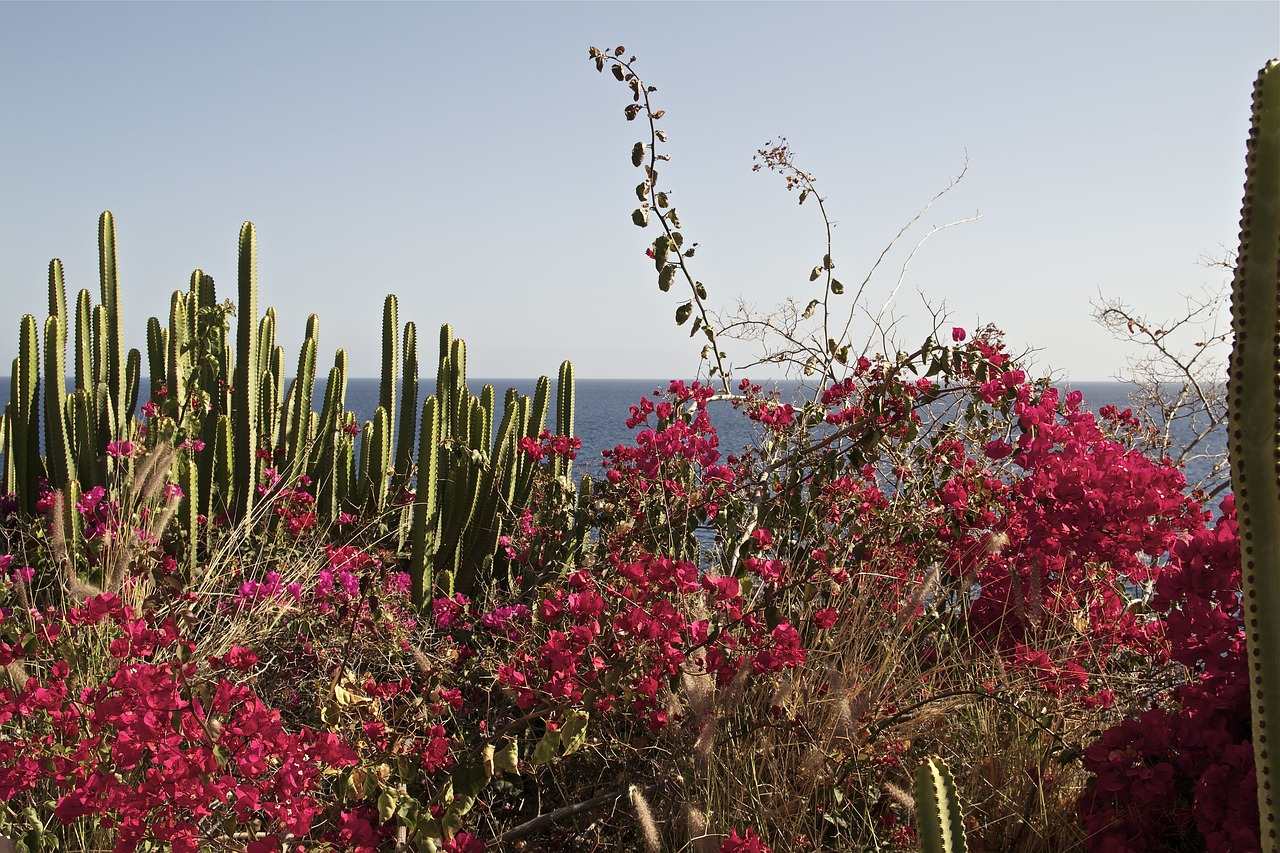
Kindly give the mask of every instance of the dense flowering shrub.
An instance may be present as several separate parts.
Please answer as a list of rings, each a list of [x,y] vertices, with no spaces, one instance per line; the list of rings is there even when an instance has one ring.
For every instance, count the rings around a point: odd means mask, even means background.
[[[904,787],[920,754],[950,751],[964,791],[1001,790],[971,829],[989,849],[1018,849],[1019,803],[1034,797],[1082,820],[1092,850],[1170,850],[1192,838],[1215,850],[1249,849],[1253,802],[1230,501],[1215,525],[1171,462],[1143,454],[1132,412],[1087,410],[1081,397],[1029,379],[992,329],[959,330],[904,357],[860,357],[807,398],[787,401],[746,380],[728,402],[704,383],[678,381],[636,402],[626,417],[634,438],[605,452],[603,481],[581,506],[551,467],[578,454],[577,440],[544,432],[519,447],[540,465],[532,502],[504,526],[481,583],[464,594],[441,583],[422,610],[411,605],[402,549],[352,506],[326,531],[315,510],[316,484],[266,468],[260,490],[271,508],[252,532],[207,524],[220,543],[199,575],[178,572],[162,523],[182,491],[162,486],[148,505],[108,488],[86,491],[77,507],[93,560],[119,565],[103,590],[70,583],[49,540],[50,522],[8,517],[0,599],[0,659],[9,679],[0,689],[0,825],[31,843],[187,849],[484,850],[492,841],[537,832],[546,850],[584,843],[630,846],[653,817],[539,823],[549,813],[662,779],[654,807],[668,814],[712,814],[719,824],[669,839],[731,851],[827,849],[876,842],[907,849],[914,841]],[[717,417],[749,418],[760,440],[726,453],[714,424]],[[1078,838],[1080,828],[1043,819],[1036,832]],[[1171,690],[1144,691],[1131,685],[1154,676]],[[1172,818],[1152,817],[1155,804],[1176,804]],[[1094,776],[1077,806],[1085,769]]]

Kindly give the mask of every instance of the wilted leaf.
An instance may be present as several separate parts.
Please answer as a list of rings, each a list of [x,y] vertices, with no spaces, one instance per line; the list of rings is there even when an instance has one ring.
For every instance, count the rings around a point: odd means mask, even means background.
[[[633,211],[632,218],[633,223],[639,227],[645,227],[648,223],[648,212],[642,208],[638,208]]]
[[[675,318],[677,325],[681,325],[689,319],[692,311],[692,302],[686,302],[677,307],[675,314]]]
[[[669,264],[660,271],[659,275],[658,284],[661,291],[666,292],[670,290],[673,282],[676,269],[676,265]]]
[[[809,278],[811,282],[816,280],[822,275],[822,269],[819,265],[812,268]]]
[[[836,295],[841,295],[844,291],[844,285],[838,280],[832,278],[831,285],[831,292]]]

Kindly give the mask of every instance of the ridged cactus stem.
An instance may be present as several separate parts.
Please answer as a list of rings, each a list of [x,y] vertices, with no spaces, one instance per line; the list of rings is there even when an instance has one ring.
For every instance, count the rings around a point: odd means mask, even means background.
[[[48,275],[48,289],[49,315],[58,318],[61,332],[65,363],[65,342],[70,330],[63,265],[60,259],[55,259],[50,260]]]
[[[50,484],[65,495],[75,474],[66,419],[65,354],[62,344],[64,337],[60,319],[56,314],[48,317],[45,326],[45,354],[44,415],[46,434],[46,449]]]
[[[572,363],[566,360],[560,366],[557,386],[556,435],[571,436],[574,432],[574,421],[575,383]],[[557,476],[571,477],[572,464],[569,460],[557,457],[554,464],[554,469]]]
[[[253,508],[257,478],[257,406],[259,390],[258,367],[256,348],[257,304],[257,241],[253,224],[247,221],[242,224],[239,237],[237,327],[237,346],[233,387],[232,412],[235,460],[234,468],[235,474],[232,505],[233,511],[241,517],[249,517]]]
[[[171,297],[168,332],[166,337],[165,382],[169,397],[182,412],[187,400],[187,381],[190,371],[190,350],[186,337],[189,327],[189,321],[187,315],[187,296],[181,291],[174,291]]]
[[[379,399],[379,405],[386,411],[389,418],[394,418],[397,411],[397,377],[401,367],[399,363],[399,342],[398,301],[395,295],[387,295],[384,301],[382,320],[381,376]]]
[[[75,324],[75,347],[74,360],[75,388],[81,390],[91,388],[93,383],[93,328],[91,296],[88,290],[80,290],[77,296]]]
[[[402,383],[400,412],[394,470],[402,477],[407,477],[412,464],[418,402],[419,368],[416,347],[416,328],[414,322],[407,322],[404,326],[402,351],[403,357]]]
[[[1240,531],[1244,603],[1251,684],[1253,736],[1263,851],[1277,850],[1277,803],[1273,791],[1280,781],[1280,744],[1269,741],[1280,727],[1280,434],[1280,156],[1280,62],[1271,61],[1259,72],[1253,94],[1252,119],[1246,154],[1246,172],[1239,247],[1232,290],[1232,317],[1235,336],[1229,378],[1230,460]]]
[[[442,412],[435,396],[427,396],[422,409],[418,452],[416,497],[411,531],[410,570],[414,603],[420,606],[430,599],[435,536],[438,521],[439,433]]]
[[[964,817],[955,783],[945,763],[939,758],[930,756],[917,771],[914,786],[917,832],[921,853],[964,853],[967,849],[964,831]]]
[[[20,323],[19,348],[11,391],[17,419],[14,423],[14,447],[18,504],[28,512],[34,512],[37,497],[37,481],[40,474],[38,401],[39,397],[39,368],[37,323],[33,315],[24,315]]]
[[[115,226],[111,211],[105,211],[100,215],[99,228],[99,267],[102,305],[105,313],[107,338],[105,347],[106,365],[104,378],[110,390],[113,409],[119,417],[120,423],[115,425],[115,433],[120,436],[125,428],[123,413],[127,412],[128,392],[126,381],[126,351],[123,333],[124,326],[122,307],[119,292],[119,280]]]
[[[158,317],[149,317],[147,327],[147,348],[151,399],[157,399],[159,391],[165,384],[167,372],[167,360],[168,356],[166,332]]]

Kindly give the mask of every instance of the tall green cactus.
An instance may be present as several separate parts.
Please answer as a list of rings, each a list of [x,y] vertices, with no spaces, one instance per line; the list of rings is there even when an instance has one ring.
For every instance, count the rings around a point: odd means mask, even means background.
[[[63,337],[62,342],[65,363],[65,339],[68,334],[69,326],[68,310],[63,265],[60,259],[55,259],[50,260],[48,274],[48,291],[49,315],[58,318],[60,330]]]
[[[76,332],[74,361],[75,389],[82,390],[92,387],[94,374],[93,361],[93,328],[91,295],[88,290],[81,289],[77,296],[75,327]]]
[[[419,605],[430,599],[432,582],[432,561],[434,554],[434,541],[439,512],[438,499],[439,471],[439,433],[441,426],[441,408],[435,396],[427,396],[422,408],[418,449],[418,478],[411,534],[410,570],[413,600]]]
[[[572,363],[566,359],[560,366],[557,385],[556,435],[572,436],[574,432],[574,419],[575,383]],[[558,457],[553,462],[553,470],[556,476],[571,477],[572,464],[569,460]]]
[[[1252,722],[1263,850],[1277,850],[1277,806],[1272,791],[1280,782],[1280,753],[1267,738],[1274,737],[1280,715],[1280,437],[1280,320],[1280,82],[1280,63],[1272,60],[1260,71],[1254,87],[1251,125],[1246,154],[1246,172],[1239,247],[1232,291],[1232,315],[1235,338],[1230,367],[1229,396],[1230,434],[1229,454],[1239,522],[1249,665],[1252,678]]]
[[[45,326],[45,347],[44,416],[49,480],[51,486],[67,495],[70,484],[75,477],[74,464],[65,414],[67,407],[66,402],[64,336],[60,317],[54,314],[47,318]]]
[[[107,383],[111,397],[112,408],[119,421],[113,424],[113,433],[119,437],[126,430],[124,413],[128,410],[128,397],[126,351],[123,333],[124,326],[122,307],[119,292],[116,234],[113,216],[110,211],[103,211],[99,221],[99,267],[102,307],[104,312],[106,339],[103,349],[106,361],[103,380]]]
[[[168,354],[166,332],[159,319],[153,316],[148,319],[147,330],[147,347],[150,389],[150,399],[158,399],[159,390],[166,384]]]
[[[247,221],[242,224],[239,237],[237,327],[235,368],[233,384],[232,415],[234,442],[234,482],[231,506],[233,512],[246,519],[252,513],[257,479],[257,407],[259,392],[258,367],[256,348],[257,304],[257,243],[254,225]]]
[[[167,387],[168,397],[177,407],[185,407],[188,396],[187,382],[190,372],[190,349],[187,338],[190,326],[187,314],[188,296],[182,291],[174,291],[171,296],[168,333],[160,338],[160,342],[165,345],[166,352],[164,364],[164,383]],[[151,383],[155,388],[155,379]]]
[[[14,439],[11,451],[14,455],[17,487],[15,491],[20,506],[28,512],[34,512],[37,496],[37,480],[41,472],[39,449],[39,419],[38,415],[39,381],[38,333],[35,317],[29,314],[22,317],[19,332],[19,353],[16,359],[11,387],[12,402],[16,418],[13,431]]]
[[[945,763],[939,757],[929,756],[918,769],[915,778],[914,793],[917,830],[921,853],[963,853],[967,850],[963,812],[955,783]]]
[[[402,352],[403,361],[401,401],[395,460],[395,470],[398,475],[406,478],[412,465],[418,402],[419,369],[416,344],[416,326],[412,321],[404,324]]]
[[[390,294],[385,297],[382,320],[381,377],[379,393],[379,406],[383,408],[389,418],[394,418],[397,412],[397,375],[400,368],[398,354],[398,337],[400,332],[398,321],[398,301],[395,295]]]

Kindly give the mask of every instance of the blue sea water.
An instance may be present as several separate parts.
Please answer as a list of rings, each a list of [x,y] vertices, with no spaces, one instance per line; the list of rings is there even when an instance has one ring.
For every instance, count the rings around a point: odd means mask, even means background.
[[[576,385],[575,432],[583,441],[575,469],[580,473],[601,474],[601,451],[632,440],[633,433],[625,424],[629,407],[641,397],[667,386],[664,380],[620,380],[578,379]],[[724,403],[712,403],[712,419],[718,431],[722,450],[728,454],[756,440],[758,426]],[[1093,411],[1108,404],[1126,407],[1134,387],[1122,382],[1064,383],[1064,388],[1078,389],[1084,394],[1086,406]],[[380,384],[377,378],[349,379],[346,406],[362,421],[370,417],[377,405]],[[478,394],[486,383],[495,386],[500,409],[505,390],[510,387],[531,397],[536,379],[493,379],[477,378],[469,382],[472,392]],[[1206,450],[1217,451],[1225,447],[1225,432],[1214,436]],[[796,388],[796,383],[780,382],[776,384],[785,400]],[[9,400],[9,377],[0,379],[0,402]],[[317,407],[323,398],[324,379],[316,382],[315,399]],[[1191,482],[1199,479],[1205,466],[1193,466],[1188,472]],[[434,380],[423,377],[420,393],[429,393],[434,386]],[[144,377],[141,388],[149,387]],[[1186,438],[1175,433],[1175,440]]]

